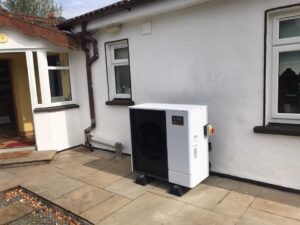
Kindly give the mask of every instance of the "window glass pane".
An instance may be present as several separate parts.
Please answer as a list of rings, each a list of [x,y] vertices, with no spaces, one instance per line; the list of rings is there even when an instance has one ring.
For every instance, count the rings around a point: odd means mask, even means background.
[[[40,85],[39,70],[37,58],[37,53],[35,52],[33,52],[34,65],[35,73],[36,88],[37,96],[38,104],[42,104],[41,90]]]
[[[295,18],[297,19],[292,19],[288,20],[280,21],[279,38],[288,38],[300,36],[300,18]]]
[[[47,54],[48,66],[69,66],[68,54],[66,53],[60,53],[48,52]]]
[[[279,83],[278,88],[279,86],[278,95],[278,113],[286,113],[299,114],[300,112],[300,55],[300,51],[294,51],[292,52],[284,52],[280,53],[279,58]]]
[[[115,66],[115,71],[116,89],[116,93],[119,94],[129,94],[131,93],[130,76],[130,70],[129,65],[125,65],[123,66]]]
[[[71,101],[72,99],[71,89],[70,80],[69,70],[49,70],[49,75],[51,94],[51,101],[54,102],[58,102]]]
[[[129,54],[128,47],[123,47],[125,48],[120,48],[114,49],[114,53],[115,57],[116,60],[121,59],[127,59],[129,58]]]

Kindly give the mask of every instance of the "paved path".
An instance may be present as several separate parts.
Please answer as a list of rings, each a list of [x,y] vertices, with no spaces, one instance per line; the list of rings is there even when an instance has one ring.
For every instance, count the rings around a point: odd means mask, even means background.
[[[98,225],[155,225],[159,224],[170,225],[279,225],[300,225],[300,195],[288,193],[245,183],[217,177],[210,177],[183,197],[179,198],[168,194],[169,185],[161,182],[156,182],[145,187],[135,184],[133,175],[130,171],[130,157],[118,161],[114,160],[114,154],[100,150],[92,153],[83,148],[78,148],[57,154],[52,164],[28,167],[0,170],[0,191],[20,185],[56,203]]]

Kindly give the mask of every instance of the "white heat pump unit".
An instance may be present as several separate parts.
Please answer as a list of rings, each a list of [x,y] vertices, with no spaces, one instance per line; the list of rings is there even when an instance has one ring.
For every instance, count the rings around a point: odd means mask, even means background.
[[[207,106],[197,105],[159,104],[152,104],[143,104],[130,107],[131,134],[132,142],[132,161],[133,171],[139,174],[136,182],[140,184],[146,185],[150,178],[160,179],[174,184],[169,193],[181,196],[185,191],[196,186],[209,175],[208,138],[213,128],[208,126],[207,115]]]

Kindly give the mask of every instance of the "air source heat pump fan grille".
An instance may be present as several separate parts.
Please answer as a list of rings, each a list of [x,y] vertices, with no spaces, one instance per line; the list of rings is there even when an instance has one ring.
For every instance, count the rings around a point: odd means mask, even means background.
[[[167,180],[168,178],[168,167],[166,131],[166,116],[164,111],[135,110],[130,111],[131,121],[131,131],[133,143],[132,142],[133,156],[133,166],[135,171],[140,171],[146,174],[150,174],[156,177]]]
[[[163,158],[166,153],[166,144],[164,134],[164,130],[159,126],[153,122],[144,122],[138,129],[136,136],[137,142],[138,147],[144,155],[146,157],[152,160],[159,160]]]

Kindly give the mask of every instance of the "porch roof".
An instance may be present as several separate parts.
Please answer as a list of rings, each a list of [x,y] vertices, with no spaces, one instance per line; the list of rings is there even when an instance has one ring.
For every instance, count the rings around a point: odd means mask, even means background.
[[[54,44],[62,47],[66,47],[72,49],[78,49],[79,45],[77,39],[69,34],[63,31],[58,29],[57,26],[62,20],[58,18],[45,18],[15,13],[10,12],[4,9],[0,5],[0,27],[8,27],[14,29],[23,33],[28,36],[40,38],[44,39]]]

